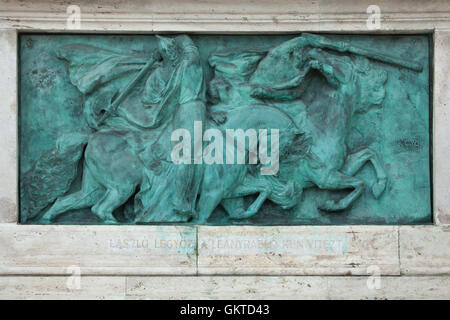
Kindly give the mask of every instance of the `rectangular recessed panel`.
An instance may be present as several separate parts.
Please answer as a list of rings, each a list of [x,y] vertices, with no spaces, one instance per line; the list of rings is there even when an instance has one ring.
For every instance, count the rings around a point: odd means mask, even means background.
[[[302,33],[286,35],[109,35],[21,34],[19,38],[20,108],[19,112],[20,222],[30,224],[173,224],[242,225],[431,224],[431,119],[430,37],[425,35],[339,35]]]

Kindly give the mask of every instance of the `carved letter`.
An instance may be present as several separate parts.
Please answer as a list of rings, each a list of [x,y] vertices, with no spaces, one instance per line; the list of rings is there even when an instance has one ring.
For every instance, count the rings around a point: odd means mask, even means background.
[[[209,145],[206,146],[203,152],[203,157],[205,164],[223,164],[223,137],[221,131],[217,129],[209,129],[205,131],[203,139],[205,141],[212,141]]]
[[[261,175],[274,175],[278,172],[279,168],[279,129],[271,129],[271,148],[270,157],[268,156],[267,143],[267,129],[259,129],[259,138],[260,142],[259,147],[259,159],[262,164],[270,164],[270,167],[261,167]]]
[[[174,146],[171,153],[171,159],[173,163],[178,164],[191,164],[191,137],[189,131],[185,129],[177,129],[172,132],[171,139],[172,142],[179,141],[182,137],[182,141]],[[182,155],[180,157],[180,151],[182,151]]]

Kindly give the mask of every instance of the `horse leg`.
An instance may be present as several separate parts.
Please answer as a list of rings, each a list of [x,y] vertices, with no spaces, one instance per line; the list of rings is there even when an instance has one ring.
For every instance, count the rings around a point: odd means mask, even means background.
[[[46,222],[50,222],[59,215],[70,210],[85,208],[89,207],[95,204],[100,198],[102,194],[103,188],[95,182],[87,166],[84,166],[84,170],[82,180],[82,186],[80,191],[58,198],[55,202],[44,214],[41,219],[41,221]]]
[[[352,154],[348,156],[345,162],[343,167],[340,171],[345,174],[353,176],[356,172],[362,168],[367,161],[370,161],[375,170],[377,181],[373,184],[371,189],[373,196],[377,199],[381,196],[384,191],[386,187],[387,181],[387,177],[386,173],[376,152],[371,149],[367,148]]]
[[[349,176],[342,173],[336,170],[329,171],[322,171],[317,173],[322,173],[321,177],[317,180],[318,175],[311,180],[321,189],[336,190],[340,190],[352,188],[355,189],[342,199],[338,200],[327,200],[323,203],[319,205],[319,209],[326,211],[339,211],[347,209],[362,193],[364,189],[364,181],[356,177]]]
[[[244,199],[243,197],[237,197],[235,198],[223,199],[220,203],[225,210],[231,218],[243,216],[245,214]]]
[[[227,195],[231,198],[241,197],[254,194],[259,193],[257,199],[248,207],[246,211],[242,213],[236,212],[230,217],[233,219],[243,219],[248,218],[252,216],[257,213],[264,202],[268,197],[272,191],[271,185],[268,181],[260,179],[255,178],[251,176],[247,175],[241,185],[232,191],[233,192]]]
[[[223,192],[218,188],[210,188],[209,190],[205,190],[201,192],[198,204],[198,219],[197,221],[199,224],[206,223],[208,219],[214,210],[219,204],[223,198]]]
[[[136,185],[134,187],[115,189],[117,188],[109,188],[104,196],[91,210],[95,214],[106,223],[115,223],[116,221],[113,215],[113,211],[126,202],[129,198],[134,193]]]

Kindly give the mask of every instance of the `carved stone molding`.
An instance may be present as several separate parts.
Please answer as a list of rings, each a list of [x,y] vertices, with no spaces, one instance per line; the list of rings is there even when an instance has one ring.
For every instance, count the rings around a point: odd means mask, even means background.
[[[428,1],[406,0],[393,2],[386,0],[377,1],[376,5],[380,8],[380,16],[381,22],[379,30],[369,30],[366,23],[369,16],[366,9],[374,3],[367,0],[355,2],[350,0],[340,1],[315,0],[249,1],[219,1],[213,0],[198,2],[191,0],[180,3],[175,0],[164,1],[160,0],[151,2],[142,0],[132,1],[81,1],[70,3],[63,1],[35,1],[31,3],[15,1],[0,0],[0,28],[14,28],[22,30],[32,30],[37,29],[67,31],[66,23],[68,16],[67,9],[69,5],[78,5],[81,10],[81,25],[79,31],[99,31],[103,30],[129,32],[172,32],[185,31],[206,33],[213,32],[231,32],[235,33],[268,32],[320,31],[365,32],[381,31],[398,32],[424,32],[436,29],[450,29],[450,2],[443,0]]]

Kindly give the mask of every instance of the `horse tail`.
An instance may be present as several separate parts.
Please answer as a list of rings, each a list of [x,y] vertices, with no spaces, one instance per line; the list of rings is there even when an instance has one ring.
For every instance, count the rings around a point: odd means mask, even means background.
[[[30,170],[24,174],[21,184],[21,209],[22,213],[21,218],[22,222],[35,217],[44,209],[58,198],[66,193],[78,175],[79,167],[79,162],[82,156],[89,137],[89,133],[73,133],[68,135],[65,135],[58,139],[56,147],[45,153],[38,159]]]

